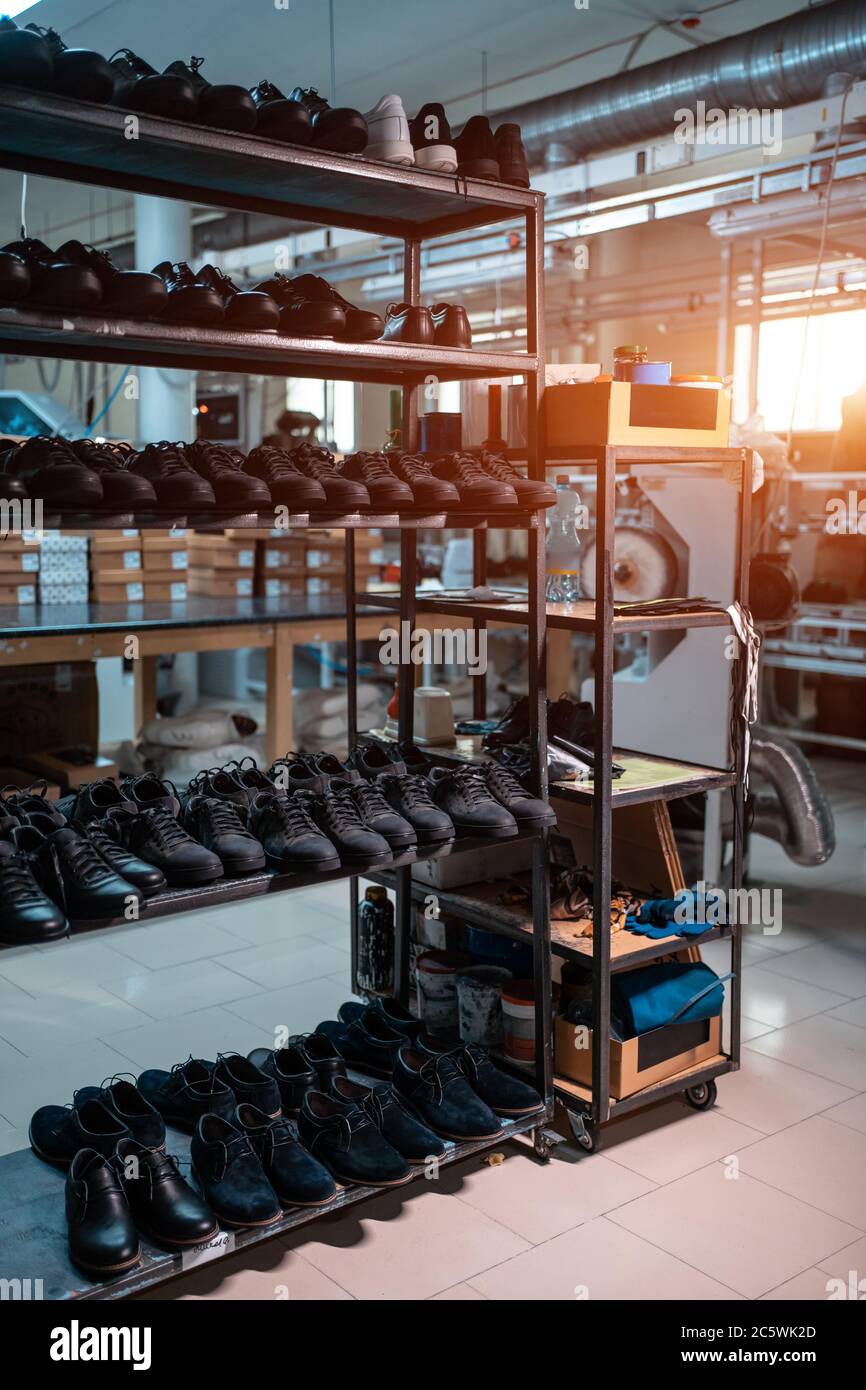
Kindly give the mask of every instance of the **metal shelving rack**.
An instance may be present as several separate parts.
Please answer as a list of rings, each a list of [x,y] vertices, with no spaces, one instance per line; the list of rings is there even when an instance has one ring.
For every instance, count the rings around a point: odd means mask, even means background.
[[[403,439],[410,449],[418,443],[417,390],[432,373],[444,380],[520,375],[527,381],[527,457],[530,476],[545,476],[539,424],[543,385],[543,195],[527,190],[402,168],[144,116],[137,117],[136,139],[128,139],[126,112],[10,87],[0,87],[0,167],[106,187],[276,215],[396,237],[403,244],[405,301],[419,303],[422,242],[450,231],[524,218],[526,258],[527,352],[510,354],[386,343],[351,344],[123,321],[27,310],[0,310],[0,351],[78,360],[247,371],[399,384],[403,393]],[[14,1235],[16,1270],[25,1251],[47,1269],[46,1298],[116,1298],[160,1284],[182,1272],[182,1260],[143,1241],[143,1264],[117,1282],[93,1285],[74,1270],[66,1258],[61,1179],[25,1151],[0,1158],[0,1224]],[[537,1017],[536,1077],[545,1108],[524,1120],[503,1122],[507,1134],[531,1133],[540,1156],[548,1154],[543,1125],[552,1112],[552,1041],[547,831],[531,835],[535,910],[532,929]],[[400,617],[414,619],[417,532],[420,526],[472,528],[477,574],[484,574],[485,533],[491,519],[462,514],[424,518],[344,517],[335,523],[346,528],[349,743],[357,735],[354,531],[359,526],[391,524],[401,530]],[[547,795],[546,741],[544,528],[536,515],[497,518],[493,524],[527,529],[529,554],[527,611],[535,783],[538,794]],[[204,893],[169,893],[153,910],[171,912],[310,884],[301,876],[257,875],[254,882],[230,881]],[[396,979],[406,993],[412,862],[395,861],[397,905]],[[316,1218],[317,1212],[293,1211],[264,1233],[243,1231],[235,1246],[248,1247]],[[414,669],[406,666],[400,682],[400,737],[412,738]],[[323,1214],[367,1197],[378,1189],[346,1188]],[[490,1146],[448,1144],[446,1163]],[[303,515],[296,524],[334,523],[335,518]],[[450,853],[472,853],[477,843],[457,841]],[[210,517],[207,526],[236,525],[239,519]],[[357,880],[358,868],[330,875]],[[268,524],[259,516],[247,524]]]

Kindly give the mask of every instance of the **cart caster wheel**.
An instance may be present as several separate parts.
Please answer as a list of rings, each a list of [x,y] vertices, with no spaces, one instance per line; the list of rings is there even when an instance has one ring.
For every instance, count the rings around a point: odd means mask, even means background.
[[[715,1104],[717,1097],[717,1085],[713,1079],[705,1083],[687,1089],[684,1094],[687,1103],[696,1110],[705,1110],[710,1108]]]
[[[550,1161],[552,1145],[544,1130],[540,1128],[535,1128],[532,1133],[533,1146],[535,1155],[540,1161],[546,1163]]]
[[[601,1139],[599,1129],[589,1120],[582,1116],[569,1113],[568,1120],[575,1141],[583,1151],[590,1154],[598,1151],[601,1146]]]

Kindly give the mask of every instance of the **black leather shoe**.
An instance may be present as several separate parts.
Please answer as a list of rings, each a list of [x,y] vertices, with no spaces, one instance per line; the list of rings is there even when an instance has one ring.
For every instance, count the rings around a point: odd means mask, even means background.
[[[198,273],[196,278],[199,283],[213,288],[222,300],[225,313],[224,323],[227,328],[255,331],[277,330],[280,322],[280,307],[270,295],[257,290],[239,290],[227,274],[210,264],[206,264]]]
[[[285,1119],[272,1119],[252,1104],[242,1103],[236,1109],[234,1119],[235,1126],[245,1134],[260,1160],[264,1173],[282,1205],[316,1208],[329,1204],[336,1195],[336,1186],[330,1173],[315,1157],[304,1148]]]
[[[425,775],[408,771],[403,760],[395,760],[379,745],[371,741],[358,744],[349,756],[349,763],[365,777],[373,780],[387,801],[414,829],[419,842],[429,844],[439,843],[455,838],[455,828],[450,816],[433,802],[430,784]]]
[[[306,1147],[341,1183],[380,1187],[401,1186],[412,1178],[411,1170],[405,1159],[379,1132],[368,1114],[356,1105],[316,1091],[310,1091],[304,1098],[298,1123],[299,1134]]]
[[[149,444],[141,451],[133,455],[128,465],[130,472],[145,478],[152,484],[159,508],[163,510],[186,511],[212,510],[216,503],[212,487],[188,462],[181,447],[168,441]]]
[[[457,1141],[485,1140],[499,1137],[503,1132],[498,1120],[490,1108],[474,1091],[455,1062],[446,1054],[434,1055],[406,1044],[398,1055],[394,1068],[393,1083],[397,1091],[427,1126],[440,1136]]]
[[[396,810],[383,793],[384,789],[376,783],[363,780],[349,785],[347,789],[366,827],[384,838],[395,853],[403,853],[416,847],[418,840],[416,832],[409,820]]]
[[[371,1010],[381,1013],[388,1025],[405,1040],[411,1042],[417,1039],[424,1029],[424,1023],[395,999],[388,997],[376,997],[369,1002],[354,1000],[347,1001],[338,1009],[338,1018],[347,1025],[353,1023]]]
[[[108,59],[117,76],[113,104],[122,109],[159,116],[172,120],[185,122],[195,119],[198,97],[196,88],[188,73],[160,73],[129,49],[120,49]]]
[[[370,498],[370,508],[374,511],[397,512],[414,509],[415,498],[411,488],[392,471],[388,458],[384,453],[359,451],[345,458],[341,470],[344,476],[362,484],[366,488]]]
[[[318,1087],[318,1077],[312,1064],[297,1047],[285,1047],[274,1050],[259,1048],[249,1052],[248,1058],[264,1075],[271,1078],[277,1083],[283,1116],[297,1118],[303,1096],[307,1091]]]
[[[267,486],[274,504],[286,506],[292,511],[304,511],[322,507],[326,500],[324,487],[317,481],[302,474],[289,454],[284,450],[264,444],[249,452],[243,466],[247,473],[261,480]]]
[[[249,91],[257,111],[256,133],[266,138],[288,143],[306,146],[312,142],[313,130],[311,114],[300,101],[288,98],[270,81],[264,79]]]
[[[202,1199],[181,1176],[174,1156],[164,1153],[156,1153],[131,1138],[118,1143],[113,1161],[135,1225],[149,1239],[169,1249],[183,1248],[204,1243],[217,1235],[219,1227],[214,1215]]]
[[[494,141],[500,181],[515,186],[528,188],[530,183],[526,151],[523,143],[520,125],[514,123],[503,123],[495,130]]]
[[[435,328],[429,307],[394,302],[388,305],[386,311],[385,326],[381,336],[383,341],[397,341],[429,346],[435,343]]]
[[[312,143],[317,147],[340,153],[358,153],[366,147],[368,136],[367,123],[360,111],[350,108],[331,108],[328,103],[314,88],[306,89],[298,87],[290,93],[290,100],[300,102],[310,114],[313,126]]]
[[[95,51],[67,46],[56,30],[29,23],[26,28],[44,38],[51,51],[53,62],[53,89],[66,96],[99,104],[104,104],[111,101],[115,86],[115,72],[105,58]]]
[[[73,922],[121,917],[132,903],[142,906],[143,894],[133,884],[120,876],[102,856],[86,834],[69,825],[57,829],[48,818],[37,813],[12,834],[16,847],[32,857],[40,883],[50,895],[63,905],[67,915]]]
[[[72,311],[87,311],[101,304],[102,290],[100,280],[91,268],[66,261],[59,252],[54,252],[43,242],[34,238],[25,238],[8,244],[3,249],[21,259],[27,267],[30,277],[28,303]]]
[[[184,449],[185,457],[201,478],[205,479],[213,490],[217,507],[224,509],[238,509],[255,511],[261,508],[270,510],[273,501],[265,483],[244,471],[242,457],[225,447],[206,440],[198,440]]]
[[[349,1066],[360,1071],[379,1077],[391,1078],[398,1051],[406,1041],[405,1036],[391,1027],[384,1014],[372,1008],[368,1008],[350,1023],[339,1020],[326,1020],[318,1025],[316,1032],[328,1037]]]
[[[454,173],[457,168],[457,157],[448,120],[442,103],[426,103],[410,122],[410,134],[415,154],[415,165],[420,169],[437,172]]]
[[[495,762],[487,762],[479,765],[487,787],[496,800],[509,811],[521,829],[535,829],[556,823],[556,813],[547,802],[530,794],[513,773]]]
[[[89,1101],[99,1101],[116,1120],[128,1130],[135,1142],[149,1150],[163,1149],[165,1145],[165,1123],[163,1117],[137,1087],[134,1076],[116,1075],[104,1081],[101,1087],[85,1086],[76,1091],[73,1102],[76,1110]]]
[[[99,479],[102,489],[102,507],[110,511],[125,511],[146,510],[155,508],[157,501],[155,490],[149,480],[129,471],[128,465],[130,456],[106,442],[100,443],[88,438],[71,441],[71,447],[77,458]]]
[[[132,1137],[129,1129],[99,1101],[91,1099],[71,1106],[46,1105],[39,1108],[30,1119],[29,1139],[32,1150],[40,1158],[61,1167],[68,1165],[81,1148],[94,1149],[107,1158],[111,1156],[119,1140]]]
[[[446,303],[438,303],[430,308],[434,327],[435,341],[437,345],[467,349],[472,346],[472,336],[468,315],[463,305],[450,305]]]
[[[314,822],[332,843],[344,864],[362,864],[368,868],[389,863],[393,857],[391,847],[383,836],[368,828],[351,795],[349,788],[335,792],[327,791],[316,794],[297,792],[294,799],[306,809]]]
[[[384,1083],[370,1087],[338,1076],[331,1082],[331,1094],[338,1100],[355,1104],[368,1115],[379,1132],[410,1164],[422,1164],[445,1153],[445,1143],[406,1109],[401,1099],[390,1084]]]
[[[450,769],[434,767],[429,774],[434,800],[450,817],[454,824],[457,835],[476,835],[493,838],[504,838],[517,834],[518,828],[514,815],[493,796],[481,771],[472,765],[463,765]]]
[[[418,510],[423,511],[435,511],[452,509],[460,505],[460,496],[455,486],[447,480],[439,478],[432,472],[432,465],[421,457],[409,454],[395,455],[389,454],[388,458],[393,473],[410,487]]]
[[[206,1066],[214,1071],[215,1076],[232,1091],[238,1103],[248,1103],[263,1112],[270,1121],[281,1116],[281,1099],[277,1082],[246,1057],[231,1053],[219,1053],[215,1063],[205,1062]]]
[[[279,332],[289,336],[339,338],[345,337],[347,325],[346,312],[337,302],[307,295],[296,285],[295,281],[281,272],[276,272],[273,276],[255,286],[255,290],[268,296],[279,305]]]
[[[190,780],[185,800],[186,808],[195,798],[214,799],[232,806],[245,823],[248,819],[250,806],[255,797],[250,797],[246,789],[238,780],[232,767],[227,765],[221,768],[203,769]]]
[[[154,267],[153,273],[163,281],[167,291],[167,298],[162,317],[166,321],[204,327],[217,327],[223,324],[225,317],[225,307],[221,294],[209,284],[202,281],[186,262],[171,263],[165,260]]]
[[[533,1113],[542,1107],[542,1100],[535,1088],[524,1081],[496,1067],[485,1050],[476,1044],[462,1044],[447,1053],[474,1091],[495,1114],[510,1118],[519,1118]],[[442,1056],[440,1052],[431,1046],[426,1038],[421,1038],[420,1051],[433,1056]]]
[[[522,474],[504,458],[493,453],[483,452],[479,460],[480,466],[487,476],[505,484],[513,489],[516,493],[518,504],[532,508],[541,506],[546,507],[554,505],[556,501],[556,490],[553,485],[542,480],[531,479]]]
[[[455,147],[458,159],[458,173],[464,177],[499,181],[500,175],[495,142],[488,118],[483,115],[477,115],[470,118],[455,141]]]
[[[0,941],[9,945],[36,945],[65,936],[69,930],[69,924],[62,908],[44,892],[39,885],[27,856],[17,851],[14,844],[6,839],[0,839]]]
[[[368,341],[377,340],[382,334],[384,327],[384,321],[379,315],[371,311],[358,308],[345,299],[323,278],[308,273],[293,278],[292,282],[295,289],[305,296],[308,300],[337,305],[345,314],[345,329],[339,336],[348,341]]]
[[[371,500],[365,486],[346,477],[336,468],[334,457],[326,448],[307,442],[303,442],[290,451],[289,456],[302,474],[319,482],[325,491],[327,508],[349,513],[368,508]]]
[[[489,475],[471,455],[453,454],[436,462],[432,467],[434,475],[452,482],[458,491],[462,505],[483,512],[515,508],[518,501],[517,493],[510,483]]]
[[[160,869],[131,853],[122,842],[120,830],[110,815],[101,820],[93,820],[85,824],[73,821],[73,827],[86,837],[112,870],[140,891],[145,897],[149,897],[167,888],[167,880]]]
[[[280,872],[327,872],[340,868],[340,855],[331,840],[313,820],[305,804],[295,796],[289,796],[274,791],[259,793],[251,808],[251,830],[264,849],[268,866]]]
[[[121,270],[113,264],[108,253],[72,239],[58,248],[56,255],[59,260],[88,269],[98,278],[102,290],[101,307],[108,312],[120,313],[132,318],[159,318],[167,306],[167,289],[162,279],[153,273],[134,270]]]
[[[21,257],[9,251],[4,250],[0,252],[0,304],[9,305],[19,302],[27,297],[30,289],[30,273],[26,263]]]
[[[104,494],[101,479],[78,458],[66,440],[41,436],[32,436],[7,453],[3,465],[5,473],[21,480],[25,485],[31,498],[42,498],[45,503],[63,510],[73,508],[77,510],[101,506]]]
[[[318,1032],[305,1035],[295,1035],[288,1040],[288,1047],[297,1049],[304,1063],[315,1072],[320,1090],[327,1090],[331,1079],[338,1075],[346,1075],[346,1061],[329,1037]]]
[[[230,803],[210,797],[194,796],[187,802],[183,818],[184,826],[194,839],[218,857],[227,876],[235,876],[253,873],[264,869],[266,865],[265,852],[261,844],[250,831],[246,829],[236,809]]]
[[[192,1132],[199,1118],[208,1113],[230,1118],[236,1103],[233,1093],[214,1073],[211,1066],[200,1060],[190,1058],[186,1062],[176,1064],[169,1072],[159,1069],[147,1069],[138,1077],[137,1086],[144,1096],[163,1117],[166,1123],[186,1132]]]
[[[83,785],[75,792],[61,797],[57,803],[57,809],[69,820],[86,823],[94,819],[100,819],[116,811],[134,812],[136,808],[136,803],[122,794],[117,785],[112,779],[107,778]]]
[[[45,38],[28,28],[19,28],[11,17],[3,16],[0,20],[0,82],[46,91],[51,90],[54,82],[54,62],[52,50]]]
[[[0,790],[0,819],[4,814],[9,815],[20,822],[25,822],[31,814],[37,813],[46,816],[57,828],[66,824],[67,818],[60,808],[58,801],[49,800],[45,794],[47,790],[47,783],[34,783],[29,787],[20,789],[4,787]]]
[[[193,1135],[190,1152],[192,1172],[208,1203],[220,1222],[231,1227],[267,1227],[277,1223],[282,1213],[280,1204],[247,1135],[229,1120],[213,1114],[206,1114],[199,1119]]]
[[[114,819],[121,842],[135,856],[160,869],[171,887],[186,887],[212,882],[224,875],[223,865],[218,857],[192,837],[164,807],[158,806],[132,815],[117,813]]]
[[[65,1201],[70,1259],[80,1268],[91,1274],[106,1276],[123,1272],[134,1267],[140,1260],[139,1238],[119,1177],[106,1156],[90,1147],[83,1147],[75,1155],[66,1178]]]
[[[189,64],[177,59],[164,69],[165,75],[177,75],[190,81],[197,95],[196,121],[207,126],[248,134],[255,128],[257,117],[255,104],[249,92],[241,86],[232,84],[211,84],[201,74],[202,58],[191,57]]]

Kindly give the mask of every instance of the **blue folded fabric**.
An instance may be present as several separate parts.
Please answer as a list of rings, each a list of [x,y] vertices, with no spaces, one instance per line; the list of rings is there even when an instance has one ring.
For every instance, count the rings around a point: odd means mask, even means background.
[[[620,972],[613,977],[611,989],[612,1003],[623,1023],[625,1037],[637,1036],[672,1023],[685,1023],[708,1019],[721,1013],[724,1001],[724,982],[731,975],[720,977],[705,963],[671,962],[655,964],[631,971]]]
[[[638,912],[627,915],[625,922],[626,929],[653,939],[674,935],[688,937],[702,935],[708,930],[708,923],[702,919],[704,915],[698,908],[699,896],[694,892],[690,894],[683,892],[674,898],[660,899],[648,899],[641,906]]]

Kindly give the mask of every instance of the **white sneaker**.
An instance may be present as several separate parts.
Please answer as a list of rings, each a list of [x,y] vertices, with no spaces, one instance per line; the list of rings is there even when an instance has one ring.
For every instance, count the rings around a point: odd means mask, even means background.
[[[416,161],[409,130],[409,125],[401,98],[397,94],[384,95],[365,116],[368,128],[368,143],[363,153],[366,158],[404,165],[412,165]]]

